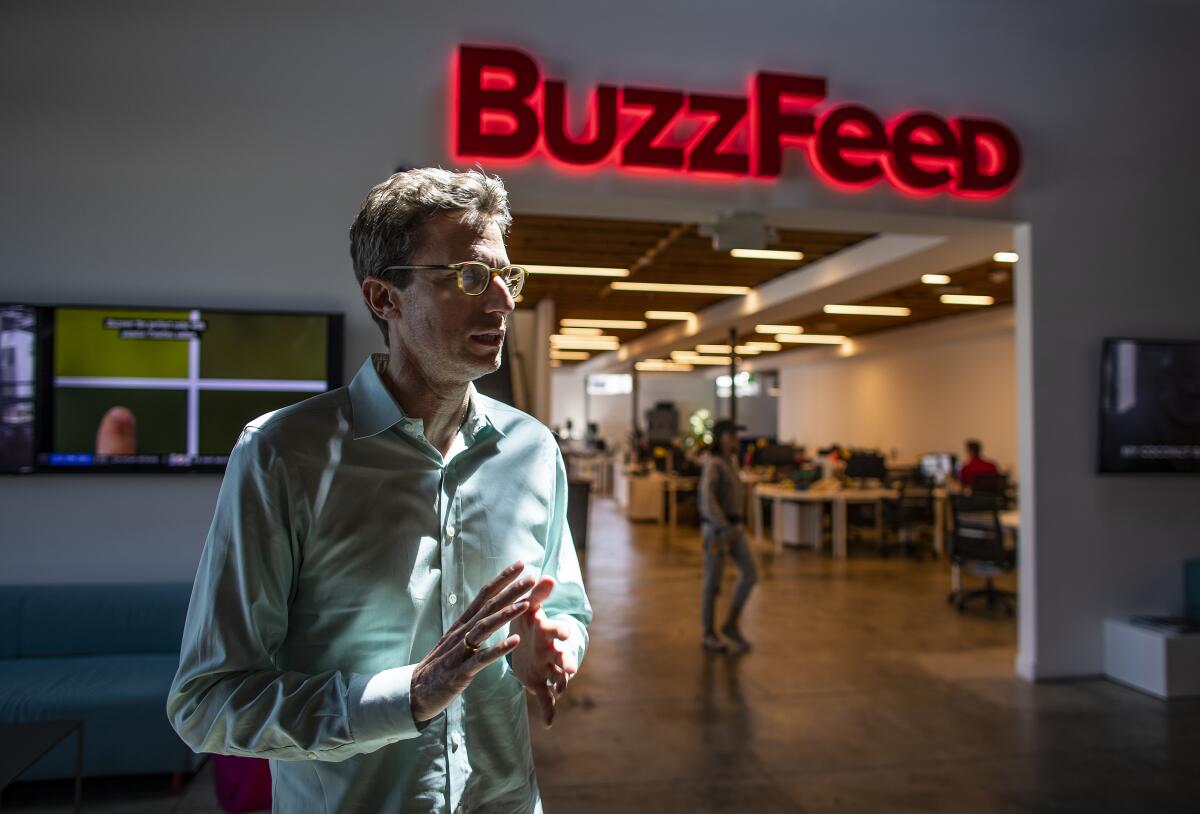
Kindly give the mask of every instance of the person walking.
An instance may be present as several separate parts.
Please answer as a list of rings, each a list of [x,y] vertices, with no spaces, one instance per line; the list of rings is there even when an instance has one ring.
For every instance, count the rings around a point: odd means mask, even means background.
[[[712,446],[703,464],[698,491],[698,498],[705,563],[702,596],[703,648],[713,652],[724,652],[728,647],[717,634],[714,624],[716,598],[719,594],[726,556],[731,557],[739,568],[740,578],[720,633],[743,652],[752,647],[742,634],[739,622],[748,597],[757,580],[757,569],[743,525],[744,487],[739,476],[737,461],[738,441],[736,424],[724,419],[714,425]]]

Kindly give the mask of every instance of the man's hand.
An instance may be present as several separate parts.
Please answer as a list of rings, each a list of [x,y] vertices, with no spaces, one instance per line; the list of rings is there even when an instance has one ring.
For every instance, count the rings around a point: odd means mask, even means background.
[[[560,643],[569,640],[571,629],[568,624],[549,620],[541,606],[553,590],[555,584],[553,578],[543,577],[529,595],[529,607],[511,626],[519,635],[520,643],[513,655],[512,662],[515,674],[522,685],[536,696],[539,702],[544,723],[548,727],[553,723],[557,699],[565,692],[569,679],[579,670],[575,655],[562,652]]]
[[[513,582],[523,569],[523,563],[512,564],[483,587],[476,598],[414,670],[411,685],[410,700],[414,721],[421,722],[434,718],[462,693],[480,671],[517,648],[521,641],[520,635],[511,635],[497,645],[483,649],[478,649],[495,632],[530,610],[531,603],[525,595],[534,585],[534,580],[528,577]]]

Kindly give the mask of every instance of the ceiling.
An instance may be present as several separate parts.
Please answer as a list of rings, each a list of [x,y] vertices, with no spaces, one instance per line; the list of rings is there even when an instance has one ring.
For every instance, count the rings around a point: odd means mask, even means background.
[[[509,257],[515,264],[604,267],[630,269],[627,281],[758,286],[768,281],[821,260],[873,236],[862,233],[778,229],[777,239],[766,248],[804,252],[803,260],[739,259],[713,249],[711,238],[698,234],[697,224],[516,214],[507,243]],[[950,292],[991,295],[998,305],[1012,302],[1011,266],[988,259],[956,271],[930,270],[952,275],[949,286],[927,285],[917,281],[847,305],[906,305],[912,315],[901,318],[798,313],[786,320],[773,318],[770,322],[803,326],[805,332],[857,336],[962,313],[979,307],[941,304],[939,295]],[[640,320],[648,322],[644,330],[605,330],[606,334],[618,336],[623,344],[676,322],[646,321],[646,310],[699,312],[728,298],[714,295],[617,291],[610,289],[611,278],[536,274],[528,278],[518,309],[534,308],[544,297],[555,301],[555,321],[572,318]],[[751,319],[738,336],[739,342],[772,338],[755,333]],[[805,347],[784,345],[785,350]],[[683,342],[679,350],[692,347]]]

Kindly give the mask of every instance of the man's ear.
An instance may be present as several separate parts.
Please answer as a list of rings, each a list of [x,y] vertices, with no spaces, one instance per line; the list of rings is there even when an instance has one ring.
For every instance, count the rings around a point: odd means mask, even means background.
[[[375,277],[369,277],[362,282],[362,294],[368,306],[376,316],[383,320],[398,319],[402,317],[402,296],[393,286]]]

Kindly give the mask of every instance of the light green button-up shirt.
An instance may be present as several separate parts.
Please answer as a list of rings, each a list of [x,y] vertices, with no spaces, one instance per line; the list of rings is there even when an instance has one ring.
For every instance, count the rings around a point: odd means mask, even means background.
[[[445,712],[420,727],[413,720],[409,696],[412,671],[491,577],[519,558],[529,574],[553,576],[558,584],[544,608],[549,617],[568,622],[574,632],[568,644],[582,661],[591,613],[566,519],[567,481],[558,447],[549,431],[532,417],[471,390],[469,415],[446,458],[424,438],[422,421],[405,417],[379,377],[387,357],[375,356],[364,364],[351,384],[258,419],[247,426],[233,450],[197,573],[183,638],[180,666],[167,703],[168,716],[183,739],[197,751],[271,758],[275,812],[527,812],[540,810],[529,739],[525,694],[506,658],[486,668]],[[508,634],[502,629],[487,643],[496,644]]]

